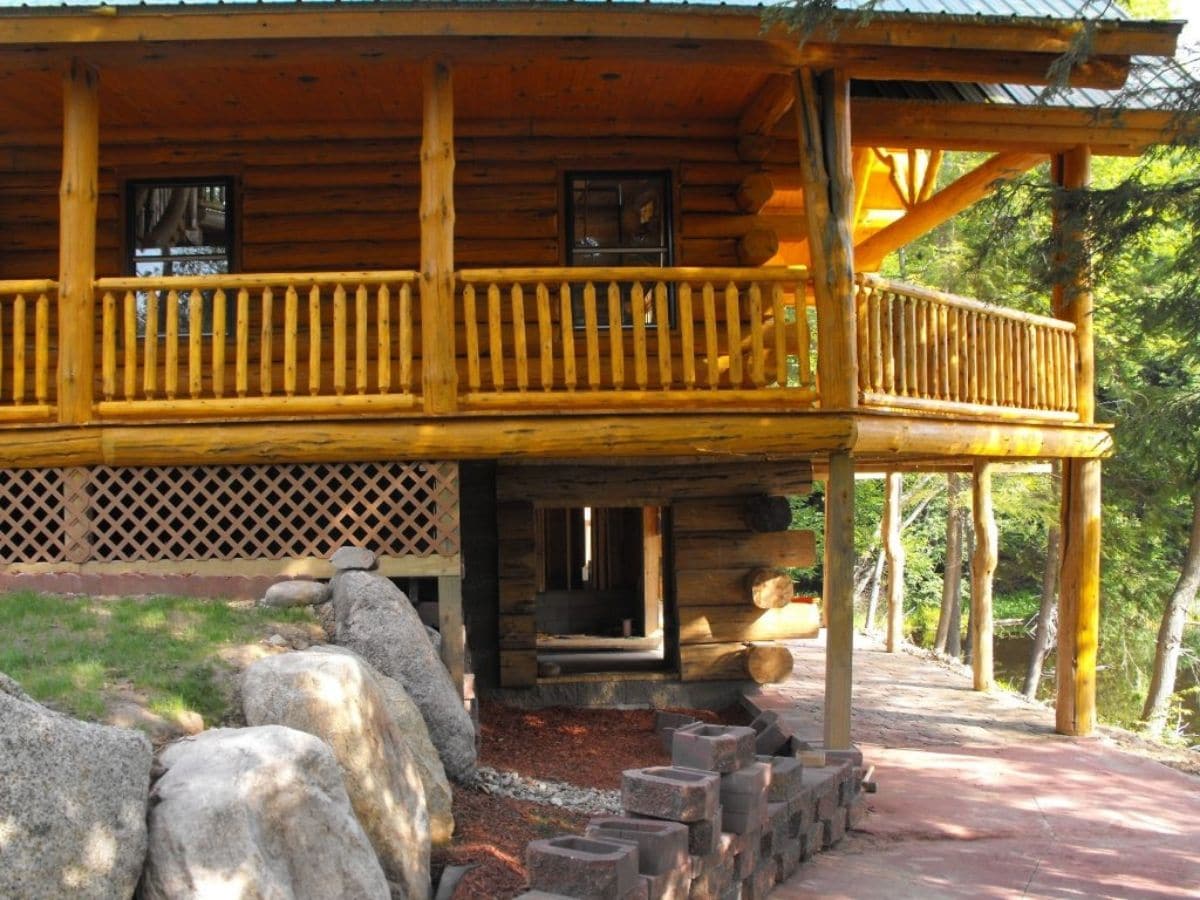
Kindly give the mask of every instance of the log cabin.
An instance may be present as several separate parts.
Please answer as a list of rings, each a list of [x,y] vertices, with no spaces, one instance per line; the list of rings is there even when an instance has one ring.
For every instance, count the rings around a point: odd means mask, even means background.
[[[854,472],[961,469],[974,473],[976,642],[989,642],[987,588],[996,550],[990,510],[990,466],[1001,460],[1061,460],[1065,466],[1057,727],[1069,735],[1093,729],[1102,458],[1112,450],[1109,428],[1095,421],[1091,294],[1085,265],[1076,265],[1041,315],[880,278],[885,256],[1042,162],[1064,189],[1086,188],[1093,154],[1132,155],[1170,138],[1171,113],[1119,93],[1129,78],[1165,78],[1181,24],[1132,20],[1114,8],[1088,30],[1091,52],[1070,70],[1070,89],[1047,105],[1036,102],[1053,63],[1078,43],[1082,26],[1068,0],[944,0],[915,13],[897,1],[800,36],[741,3],[503,3],[434,2],[6,5],[0,8],[0,479],[3,585],[128,585],[134,577],[326,576],[328,552],[347,541],[375,549],[383,572],[436,599],[447,664],[460,682],[468,664],[482,685],[522,691],[578,679],[706,683],[779,676],[775,641],[810,632],[811,617],[778,572],[815,562],[814,535],[790,529],[786,501],[825,481],[826,746],[850,741]],[[975,170],[937,190],[942,154],[966,149],[990,154]],[[991,681],[983,650],[976,654],[978,687]]]

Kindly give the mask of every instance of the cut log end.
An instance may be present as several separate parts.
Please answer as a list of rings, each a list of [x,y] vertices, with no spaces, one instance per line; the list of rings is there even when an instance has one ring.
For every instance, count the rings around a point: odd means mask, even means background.
[[[777,644],[756,643],[751,644],[747,656],[747,671],[750,678],[757,683],[762,684],[783,682],[793,671],[794,662],[790,651],[784,646]]]
[[[791,523],[792,513],[790,503],[786,497],[780,496],[758,495],[747,499],[744,511],[744,520],[747,527],[753,531],[761,533],[787,531]]]
[[[751,603],[759,609],[782,609],[790,604],[794,591],[792,579],[784,569],[761,568],[754,570],[747,575],[746,581]]]

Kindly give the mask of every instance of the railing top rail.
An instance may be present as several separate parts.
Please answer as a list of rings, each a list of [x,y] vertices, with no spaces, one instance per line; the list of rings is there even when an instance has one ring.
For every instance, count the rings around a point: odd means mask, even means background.
[[[856,277],[859,284],[906,296],[1013,320],[1073,334],[1076,329],[1074,323],[1051,317],[1043,316],[960,296],[887,279],[873,275],[861,274]]]
[[[30,280],[0,280],[0,295],[37,294],[53,292],[57,291],[58,285],[56,281],[51,279],[32,279]]]
[[[619,281],[672,282],[710,282],[724,284],[730,282],[795,282],[807,280],[807,269],[776,267],[763,268],[743,267],[736,268],[684,267],[561,267],[463,269],[456,273],[457,280],[465,284],[493,283],[580,282],[594,281],[605,282]]]
[[[367,285],[402,282],[415,282],[420,274],[413,270],[390,270],[305,273],[263,273],[178,276],[114,277],[99,278],[94,282],[97,290],[187,289],[197,287],[227,288],[310,287],[314,285],[334,284]]]

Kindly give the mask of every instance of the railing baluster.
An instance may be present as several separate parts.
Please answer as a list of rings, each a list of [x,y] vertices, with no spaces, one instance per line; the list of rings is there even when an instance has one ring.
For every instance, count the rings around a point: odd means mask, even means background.
[[[489,350],[491,369],[492,387],[497,392],[503,391],[505,386],[503,344],[500,293],[499,285],[492,283],[487,289],[488,305]]]
[[[648,384],[648,370],[645,314],[646,306],[646,299],[644,289],[640,282],[635,282],[631,289],[631,305],[634,363],[635,371],[634,378],[637,388],[644,391]]]
[[[660,388],[667,390],[674,380],[671,341],[671,327],[667,285],[661,281],[655,284],[654,292],[657,346]]]
[[[861,279],[855,278],[854,303],[856,323],[856,348],[858,360],[858,388],[860,392],[871,390],[869,312],[869,290]]]
[[[213,293],[211,375],[212,393],[215,398],[220,399],[224,397],[225,389],[226,344],[227,334],[227,309],[226,292],[218,287]]]
[[[347,329],[347,300],[345,287],[339,282],[335,287],[333,298],[333,342],[334,346],[333,373],[332,381],[335,394],[339,396],[344,395],[346,387],[347,347],[348,340]]]
[[[680,331],[682,377],[685,389],[694,390],[696,386],[696,358],[693,300],[691,284],[684,282],[678,287],[678,312]]]
[[[731,281],[725,287],[725,307],[727,343],[729,366],[729,377],[731,387],[738,388],[742,387],[743,377],[741,333],[740,293],[735,283]]]
[[[881,317],[882,296],[879,288],[871,287],[868,292],[867,302],[868,306],[869,348],[869,357],[865,361],[870,373],[870,386],[873,391],[881,392],[885,389],[884,380],[884,356],[882,336],[883,328]]]
[[[274,295],[272,289],[268,286],[263,288],[261,296],[261,315],[259,359],[259,390],[261,396],[268,397],[273,393],[273,333],[274,323],[273,318],[274,312],[273,301]]]
[[[906,303],[905,309],[906,317],[905,322],[906,348],[906,380],[907,392],[909,396],[920,396],[919,373],[919,356],[921,352],[920,337],[918,327],[918,309],[919,301],[915,298],[909,298]]]
[[[240,399],[248,395],[249,344],[250,321],[249,304],[249,292],[245,287],[238,290],[237,301],[236,326],[235,379],[235,392]]]
[[[511,289],[511,297],[513,324],[513,336],[514,354],[516,369],[516,382],[518,390],[522,392],[526,391],[529,385],[528,354],[523,289],[519,283],[514,283]]]
[[[296,390],[297,376],[298,332],[299,305],[297,291],[293,285],[288,285],[285,290],[284,307],[284,331],[283,335],[284,351],[284,368],[283,375],[285,396],[294,396]]]
[[[107,402],[113,400],[116,390],[116,358],[117,354],[116,343],[116,300],[112,292],[106,291],[102,299],[102,395]],[[35,369],[40,367],[35,364]]]
[[[464,284],[462,289],[463,315],[465,332],[468,378],[468,391],[477,392],[481,389],[480,355],[478,330],[475,287],[471,284]]]
[[[179,301],[178,292],[173,289],[168,292],[165,313],[164,386],[164,392],[167,399],[175,399],[178,390],[179,314]]]
[[[756,388],[762,388],[766,384],[765,369],[765,352],[762,317],[763,313],[761,289],[757,282],[750,283],[748,309],[750,320],[750,376],[751,384]]]
[[[399,388],[402,393],[409,394],[413,392],[414,328],[412,306],[412,283],[407,281],[400,286],[398,315],[398,346]]]
[[[200,398],[203,386],[203,343],[203,295],[197,286],[189,289],[188,302],[188,378],[189,394],[192,399]]]
[[[365,285],[358,284],[355,294],[355,384],[356,392],[360,395],[366,394],[368,387],[369,360],[368,355],[368,336],[369,314],[368,293]]]
[[[780,388],[787,387],[787,347],[786,342],[787,332],[785,324],[785,301],[783,285],[777,282],[771,285],[771,294],[775,365],[774,370],[774,381]]]
[[[1077,386],[1074,374],[1076,370],[1076,360],[1077,346],[1075,334],[1067,332],[1064,336],[1066,347],[1066,382],[1068,390],[1068,396],[1067,409],[1073,412],[1078,412],[1078,405]]]
[[[601,384],[601,377],[599,353],[599,342],[596,292],[595,285],[591,280],[584,284],[584,306],[587,376],[589,388],[594,391],[599,389]]]
[[[574,391],[577,385],[577,379],[575,349],[575,326],[574,326],[571,289],[569,283],[563,282],[560,286],[560,315],[562,334],[563,375],[565,385],[568,391]]]
[[[714,285],[710,282],[706,282],[702,288],[702,297],[705,333],[705,348],[707,364],[707,388],[716,389],[719,384],[719,354],[715,296]]]
[[[610,282],[607,288],[606,299],[611,371],[613,390],[622,390],[625,386],[625,366],[624,331],[622,316],[621,291],[618,283]]]
[[[927,398],[931,395],[929,372],[929,366],[932,358],[928,317],[929,305],[925,300],[917,299],[914,305],[914,317],[916,339],[915,366],[916,370],[914,379],[917,393],[920,397]]]
[[[21,405],[25,402],[26,382],[26,301],[23,294],[17,294],[13,302],[13,400],[15,405]]]
[[[137,391],[138,357],[137,318],[137,302],[135,293],[127,290],[122,297],[124,332],[124,347],[123,394],[125,400],[134,400]]]
[[[378,284],[376,291],[376,332],[377,354],[376,364],[377,380],[377,389],[380,395],[388,395],[391,391],[393,368],[391,352],[391,293],[388,284]]]
[[[797,361],[800,384],[805,387],[810,387],[814,386],[813,369],[811,362],[811,335],[807,310],[807,300],[804,282],[797,282],[795,286],[795,324],[797,344]]]
[[[319,284],[314,283],[309,291],[308,304],[309,351],[308,356],[308,387],[310,396],[317,396],[321,393],[322,379],[322,315],[321,288]]]
[[[554,387],[554,344],[549,292],[545,282],[538,282],[536,286],[536,298],[539,339],[540,378],[542,391],[551,391]]]

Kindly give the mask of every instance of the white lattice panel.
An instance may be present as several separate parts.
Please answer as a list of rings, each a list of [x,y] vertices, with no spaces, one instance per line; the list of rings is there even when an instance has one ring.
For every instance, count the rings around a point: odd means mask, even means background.
[[[0,562],[147,561],[324,558],[344,544],[367,546],[383,557],[454,555],[459,552],[459,516],[457,466],[451,463],[349,463],[341,464],[209,466],[4,471],[0,477],[0,500],[9,510],[0,533]]]

